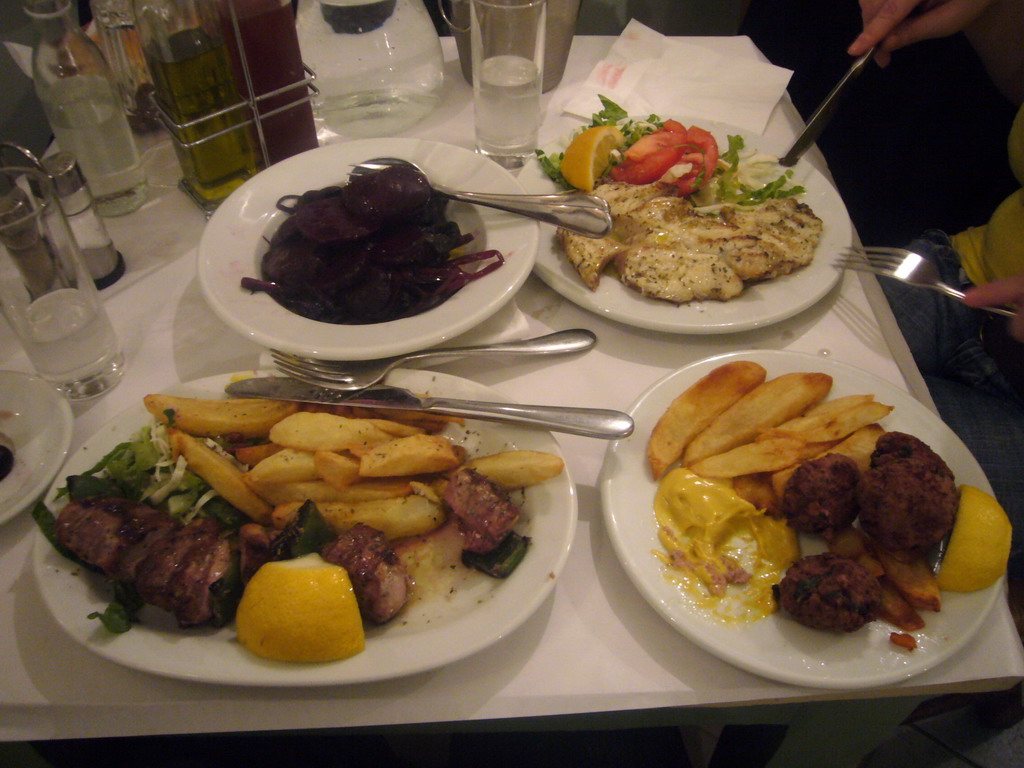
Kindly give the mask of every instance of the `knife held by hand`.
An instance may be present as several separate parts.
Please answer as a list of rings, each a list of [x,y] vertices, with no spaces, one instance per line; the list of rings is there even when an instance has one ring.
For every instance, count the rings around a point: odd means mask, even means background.
[[[253,377],[228,384],[225,391],[231,396],[288,400],[329,405],[350,405],[386,409],[422,411],[527,426],[539,427],[559,432],[603,439],[617,439],[630,436],[635,424],[629,415],[615,410],[552,406],[511,404],[441,397],[422,397],[402,388],[390,386],[376,386],[353,392],[338,391],[305,383],[288,377]]]

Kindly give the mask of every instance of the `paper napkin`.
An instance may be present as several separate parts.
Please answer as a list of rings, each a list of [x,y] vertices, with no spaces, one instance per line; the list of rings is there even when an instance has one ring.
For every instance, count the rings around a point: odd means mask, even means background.
[[[656,113],[663,117],[701,118],[728,124],[759,134],[763,133],[774,108],[784,93],[792,72],[765,62],[721,54],[694,42],[665,36],[632,19],[614,44],[606,58],[597,64],[584,84],[563,108],[565,112],[588,119],[602,108],[597,94],[607,96],[636,117]]]

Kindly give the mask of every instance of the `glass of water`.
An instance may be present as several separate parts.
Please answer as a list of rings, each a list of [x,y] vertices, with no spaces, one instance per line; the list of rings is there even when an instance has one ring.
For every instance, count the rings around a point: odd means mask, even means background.
[[[103,394],[117,384],[123,374],[123,356],[118,340],[59,203],[51,177],[34,168],[0,167],[0,308],[20,341],[37,372],[71,400],[84,400]]]
[[[470,27],[476,142],[477,151],[489,157],[507,169],[518,169],[534,154],[541,115],[541,98],[546,16],[546,0],[470,0]]]

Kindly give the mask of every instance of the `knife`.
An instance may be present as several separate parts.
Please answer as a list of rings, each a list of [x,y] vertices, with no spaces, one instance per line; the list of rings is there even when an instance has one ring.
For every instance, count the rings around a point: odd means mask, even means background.
[[[779,160],[779,164],[784,167],[793,166],[804,153],[816,140],[832,117],[846,88],[861,73],[873,56],[876,49],[872,47],[854,61],[849,69],[811,116],[804,130],[796,140],[789,151]]]
[[[231,396],[288,400],[330,405],[354,405],[377,408],[422,411],[528,426],[535,426],[559,432],[603,439],[617,439],[629,436],[634,428],[634,421],[628,414],[614,410],[551,406],[510,404],[442,397],[422,397],[402,388],[391,386],[376,386],[353,392],[346,392],[308,384],[288,377],[255,377],[230,383],[224,390]]]

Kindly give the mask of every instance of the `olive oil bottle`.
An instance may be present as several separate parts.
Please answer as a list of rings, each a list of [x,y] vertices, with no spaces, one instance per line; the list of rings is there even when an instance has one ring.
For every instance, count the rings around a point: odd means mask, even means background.
[[[233,81],[228,49],[221,35],[217,0],[134,0],[135,15],[159,104],[176,125],[171,131],[183,173],[182,186],[202,208],[211,212],[236,188],[259,170],[261,157],[251,123],[251,111],[244,103]]]

